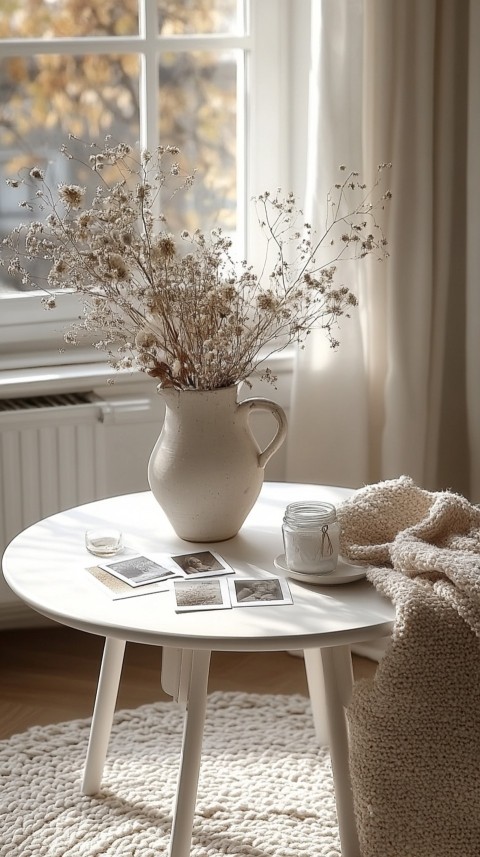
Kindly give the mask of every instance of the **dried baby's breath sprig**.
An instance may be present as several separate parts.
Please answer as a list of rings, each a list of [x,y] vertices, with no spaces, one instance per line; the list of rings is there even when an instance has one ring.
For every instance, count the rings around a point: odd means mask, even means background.
[[[334,348],[339,344],[333,333],[338,320],[358,304],[349,287],[337,282],[339,262],[374,255],[383,260],[387,243],[376,217],[391,195],[380,188],[380,174],[390,165],[381,165],[376,183],[369,192],[356,173],[341,166],[342,178],[329,194],[323,234],[319,235],[306,223],[293,195],[263,193],[253,201],[265,246],[264,264],[258,273],[246,262],[232,259],[232,240],[219,227],[211,232],[182,230],[178,236],[171,233],[160,209],[160,194],[188,190],[195,175],[182,175],[178,160],[179,149],[168,146],[138,153],[125,143],[114,145],[108,137],[104,147],[87,146],[88,158],[79,160],[66,144],[60,151],[69,160],[78,160],[95,174],[99,183],[90,198],[85,186],[63,182],[54,190],[49,187],[44,169],[33,167],[23,181],[9,180],[10,187],[30,187],[32,197],[20,204],[42,216],[18,227],[3,242],[2,263],[27,286],[43,289],[45,307],[54,308],[56,293],[67,289],[83,296],[83,317],[66,332],[65,341],[75,344],[87,337],[91,343],[108,354],[111,365],[117,369],[139,369],[155,379],[159,387],[212,390],[243,381],[273,353],[293,342],[303,343],[312,328],[322,327]],[[48,264],[43,280],[32,276],[31,264],[39,258]],[[263,369],[263,378],[274,383],[275,377],[268,367]]]

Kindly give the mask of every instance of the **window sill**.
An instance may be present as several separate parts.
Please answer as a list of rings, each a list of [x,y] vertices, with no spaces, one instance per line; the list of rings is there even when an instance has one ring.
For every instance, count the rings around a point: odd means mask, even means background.
[[[121,372],[113,370],[106,362],[97,362],[61,363],[60,359],[66,355],[51,354],[49,358],[47,355],[39,355],[38,360],[41,365],[20,367],[17,360],[14,367],[0,361],[0,398],[24,397],[50,393],[80,392],[107,386],[121,387],[145,385],[155,392],[155,383],[142,372]],[[294,348],[288,348],[282,352],[269,358],[269,363],[275,375],[280,376],[290,375],[293,368]],[[268,389],[274,390],[269,384]]]
[[[63,365],[48,365],[28,368],[6,369],[0,370],[0,398],[6,398],[30,396],[51,393],[77,392],[91,390],[95,387],[111,384],[113,379],[115,386],[127,383],[137,383],[141,381],[150,383],[142,373],[125,373],[115,372],[105,363],[83,363]]]

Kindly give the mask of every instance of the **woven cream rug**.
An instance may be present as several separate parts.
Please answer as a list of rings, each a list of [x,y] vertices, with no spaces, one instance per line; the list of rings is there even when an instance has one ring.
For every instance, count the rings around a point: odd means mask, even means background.
[[[101,792],[92,798],[80,795],[80,784],[89,731],[89,720],[78,720],[46,727],[35,727],[0,744],[0,857],[160,857],[167,854],[183,724],[182,712],[176,704],[165,702],[116,713]],[[215,693],[209,697],[202,764],[193,834],[192,857],[237,857],[340,857],[333,787],[328,751],[316,745],[309,701],[300,696],[285,696]]]

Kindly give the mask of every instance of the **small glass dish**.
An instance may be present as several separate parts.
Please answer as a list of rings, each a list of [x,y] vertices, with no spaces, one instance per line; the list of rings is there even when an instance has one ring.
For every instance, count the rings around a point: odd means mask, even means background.
[[[110,527],[98,528],[87,529],[85,533],[85,546],[90,553],[100,557],[109,557],[117,555],[123,551],[123,535],[120,530]]]

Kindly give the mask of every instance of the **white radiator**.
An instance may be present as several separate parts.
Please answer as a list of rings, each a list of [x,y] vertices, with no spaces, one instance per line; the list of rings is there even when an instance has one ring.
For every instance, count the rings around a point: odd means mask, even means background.
[[[105,428],[101,403],[91,394],[75,393],[17,399],[0,399],[0,547],[4,548],[15,535],[35,521],[78,504],[105,496]]]

